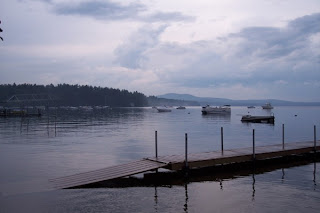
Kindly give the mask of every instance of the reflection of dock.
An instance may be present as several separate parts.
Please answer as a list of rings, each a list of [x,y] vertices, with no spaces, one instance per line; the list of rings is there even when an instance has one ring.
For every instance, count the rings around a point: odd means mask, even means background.
[[[89,186],[92,184],[102,182],[113,179],[124,177],[157,169],[162,168],[173,170],[182,170],[186,168],[192,169],[224,165],[241,164],[250,162],[254,160],[261,161],[277,158],[281,158],[293,155],[299,155],[316,151],[320,149],[320,142],[310,141],[308,142],[298,142],[256,147],[217,151],[190,154],[182,155],[163,156],[147,158],[129,163],[110,167],[103,169],[58,178],[49,180],[54,184],[55,188],[71,188],[83,186]]]
[[[30,113],[24,110],[15,110],[5,109],[0,112],[0,117],[31,117],[35,116],[40,117],[42,115],[40,109],[37,110],[37,113]]]
[[[259,116],[245,115],[244,117],[243,115],[241,121],[244,122],[263,123],[272,123],[273,125],[275,117],[273,116]]]

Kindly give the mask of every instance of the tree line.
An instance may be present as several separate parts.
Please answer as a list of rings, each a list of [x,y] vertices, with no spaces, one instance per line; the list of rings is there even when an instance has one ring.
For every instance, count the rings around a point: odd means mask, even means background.
[[[135,107],[147,106],[148,102],[147,97],[143,94],[136,91],[134,92],[130,92],[126,90],[114,89],[115,88],[100,87],[84,85],[78,85],[60,84],[56,85],[56,86],[52,84],[48,85],[24,84],[17,84],[4,84],[0,85],[0,101],[4,102],[14,95],[31,94],[46,94],[55,99],[54,104],[57,106],[103,106],[122,107],[137,106]]]

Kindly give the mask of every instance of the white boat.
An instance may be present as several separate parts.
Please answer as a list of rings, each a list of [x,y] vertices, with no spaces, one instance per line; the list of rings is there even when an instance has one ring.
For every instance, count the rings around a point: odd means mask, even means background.
[[[159,111],[157,112],[171,112],[171,109],[165,106],[163,107],[159,107],[155,108]]]
[[[213,107],[209,105],[208,105],[204,107],[202,107],[202,114],[224,114],[231,113],[231,109],[230,105],[217,106]]]
[[[269,103],[267,103],[263,105],[262,108],[263,109],[273,109],[273,106]]]
[[[180,106],[175,109],[186,109],[186,107],[182,106]]]

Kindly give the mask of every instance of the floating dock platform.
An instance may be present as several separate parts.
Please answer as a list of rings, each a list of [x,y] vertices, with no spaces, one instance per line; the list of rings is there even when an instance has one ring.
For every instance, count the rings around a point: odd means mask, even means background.
[[[56,178],[50,180],[56,189],[61,189],[83,187],[88,185],[105,181],[129,176],[157,169],[163,168],[171,170],[182,170],[186,168],[190,169],[210,167],[226,164],[244,163],[256,160],[262,161],[274,158],[279,158],[293,155],[297,155],[315,152],[320,149],[320,141],[309,141],[307,142],[295,142],[272,145],[256,147],[233,149],[221,151],[216,151],[190,154],[182,155],[175,155],[154,157],[146,158],[124,164],[109,167],[102,169]]]
[[[243,115],[241,121],[244,122],[263,123],[272,123],[273,125],[275,118],[274,116],[259,116],[245,115],[244,117]]]

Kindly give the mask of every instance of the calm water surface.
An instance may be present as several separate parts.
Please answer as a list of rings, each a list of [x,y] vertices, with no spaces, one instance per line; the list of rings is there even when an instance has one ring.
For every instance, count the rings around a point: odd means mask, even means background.
[[[313,125],[320,129],[320,107],[276,107],[272,111],[264,110],[259,107],[250,110],[245,107],[232,107],[232,113],[228,116],[210,115],[202,116],[200,107],[191,107],[184,110],[173,109],[171,113],[159,113],[150,108],[122,108],[103,110],[52,110],[47,114],[39,118],[0,118],[0,212],[299,212],[303,211],[320,212],[319,163],[312,163],[301,166],[279,169],[259,174],[251,174],[232,178],[198,182],[192,182],[182,185],[158,187],[105,188],[91,189],[52,190],[48,179],[101,168],[131,161],[154,155],[154,132],[158,130],[158,145],[159,155],[184,154],[184,134],[188,133],[189,152],[201,152],[220,149],[220,128],[224,129],[224,149],[231,149],[252,146],[252,129],[255,129],[257,145],[279,144],[282,140],[282,124],[285,124],[285,142],[313,141]],[[273,112],[276,118],[274,125],[241,123],[241,115],[248,114],[257,115],[268,115]]]

